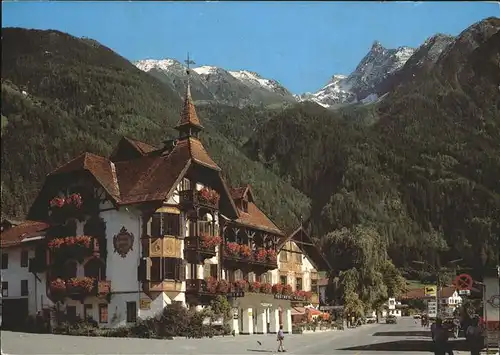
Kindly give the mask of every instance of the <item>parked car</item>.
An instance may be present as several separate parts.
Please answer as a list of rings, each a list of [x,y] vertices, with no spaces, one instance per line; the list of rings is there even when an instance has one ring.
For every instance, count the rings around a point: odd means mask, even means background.
[[[397,319],[396,316],[392,315],[390,315],[386,317],[386,324],[395,324],[397,323]]]
[[[370,316],[372,317],[367,317],[366,320],[366,324],[371,324],[376,323],[377,320],[376,317]]]
[[[421,315],[420,314],[416,314],[412,317],[415,319],[421,319]]]

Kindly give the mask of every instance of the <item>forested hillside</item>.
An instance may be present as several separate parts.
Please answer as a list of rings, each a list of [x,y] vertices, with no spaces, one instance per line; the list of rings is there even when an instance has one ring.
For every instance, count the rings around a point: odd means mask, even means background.
[[[98,42],[88,39],[81,39],[56,31],[45,31],[18,29],[3,29],[2,40],[2,215],[23,217],[47,174],[64,162],[85,151],[103,155],[108,155],[121,136],[126,135],[159,146],[164,139],[176,137],[176,132],[171,128],[178,122],[181,104],[179,96],[152,76],[139,70],[129,62]],[[221,166],[231,185],[251,183],[261,206],[285,229],[295,228],[298,221],[298,216],[307,214],[309,201],[304,195],[267,170],[259,163],[249,160],[230,140],[235,138],[217,130],[214,124],[221,121],[208,116],[218,111],[206,109],[199,113],[207,129],[201,137],[209,152]]]
[[[413,260],[424,260],[432,264],[463,257],[463,263],[478,270],[486,265],[496,265],[499,247],[500,217],[500,20],[492,18],[472,27],[463,33],[448,52],[430,72],[400,86],[375,109],[376,124],[366,125],[312,105],[301,105],[285,111],[262,126],[245,146],[249,155],[262,162],[310,196],[313,202],[311,221],[316,235],[323,235],[326,250],[332,249],[332,260],[341,271],[356,265],[353,257],[339,257],[337,252],[355,244],[361,254],[375,252],[374,245],[381,245],[380,250],[387,250],[396,265],[411,270]],[[358,259],[367,262],[368,257]]]

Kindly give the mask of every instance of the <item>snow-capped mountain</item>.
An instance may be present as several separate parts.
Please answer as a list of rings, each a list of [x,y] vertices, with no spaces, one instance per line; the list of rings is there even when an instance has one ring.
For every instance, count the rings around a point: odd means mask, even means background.
[[[203,66],[192,69],[191,82],[191,89],[193,97],[196,101],[214,101],[236,106],[257,105],[266,105],[296,101],[292,94],[275,80],[263,78],[258,74],[247,70],[235,71],[230,71],[214,66]],[[178,61],[173,59],[164,59],[160,60],[146,59],[134,63],[136,67],[155,76],[175,89],[180,95],[184,95],[187,78],[186,67]]]
[[[415,49],[408,47],[400,47],[396,49],[386,49],[376,40],[369,51],[350,75],[334,75],[328,83],[316,93],[300,95],[298,100],[302,101],[306,100],[316,102],[325,107],[334,107],[340,104],[352,103],[361,101],[365,103],[377,99],[377,86],[393,73],[401,69],[409,58],[414,54]]]

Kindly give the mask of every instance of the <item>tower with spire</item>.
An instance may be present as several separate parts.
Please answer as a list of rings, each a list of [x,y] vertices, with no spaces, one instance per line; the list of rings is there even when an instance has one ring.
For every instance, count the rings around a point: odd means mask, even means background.
[[[186,72],[187,74],[187,85],[183,108],[182,109],[180,120],[178,124],[175,128],[179,133],[179,140],[186,139],[192,137],[198,138],[198,133],[204,129],[197,115],[194,104],[192,99],[190,87],[190,76],[191,72],[190,67],[191,64],[195,64],[195,62],[190,59],[189,52],[185,61],[187,68]]]

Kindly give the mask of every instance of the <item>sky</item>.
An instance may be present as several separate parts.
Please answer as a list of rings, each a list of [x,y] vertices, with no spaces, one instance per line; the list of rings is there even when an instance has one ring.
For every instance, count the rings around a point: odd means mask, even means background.
[[[313,92],[325,85],[333,74],[350,74],[377,39],[387,49],[402,46],[418,47],[429,37],[437,33],[456,35],[473,23],[492,16],[500,17],[500,4],[489,2],[318,2],[313,1],[293,2],[208,1],[204,2],[58,2],[2,1],[2,27],[17,27],[60,30],[75,36],[92,38],[130,60],[172,58],[183,61],[189,52],[196,65],[212,65],[231,70],[252,70],[267,78],[275,79],[294,93]]]

